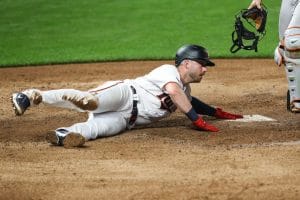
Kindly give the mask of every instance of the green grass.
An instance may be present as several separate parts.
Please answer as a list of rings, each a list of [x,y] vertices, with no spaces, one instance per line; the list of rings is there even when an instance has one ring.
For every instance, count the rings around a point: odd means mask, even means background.
[[[81,62],[90,62],[116,60],[161,59],[172,59],[177,48],[186,43],[194,43],[203,45],[209,50],[211,57],[272,57],[274,49],[278,42],[278,17],[280,2],[266,1],[268,8],[267,36],[258,44],[259,52],[247,51],[240,51],[234,55],[229,52],[231,44],[231,32],[233,31],[234,15],[241,9],[249,6],[250,0],[233,1],[229,0],[217,0],[213,2],[208,0],[188,0],[184,1],[164,0],[91,0],[87,1],[69,0],[25,0],[1,0],[0,5],[0,66],[30,65],[58,63]]]

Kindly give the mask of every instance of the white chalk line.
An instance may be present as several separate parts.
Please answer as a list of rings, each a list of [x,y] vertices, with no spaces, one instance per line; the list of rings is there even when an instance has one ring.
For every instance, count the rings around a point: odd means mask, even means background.
[[[268,121],[272,122],[273,121],[278,121],[272,118],[261,115],[255,114],[253,115],[243,115],[243,118],[234,120],[229,120],[227,121],[240,122],[257,122]]]

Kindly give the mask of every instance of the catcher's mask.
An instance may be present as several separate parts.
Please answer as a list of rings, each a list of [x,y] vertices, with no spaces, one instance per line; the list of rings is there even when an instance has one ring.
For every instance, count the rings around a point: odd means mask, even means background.
[[[263,4],[261,10],[256,7],[254,7],[250,9],[244,9],[240,11],[236,16],[235,14],[235,23],[234,27],[235,29],[232,33],[232,40],[233,44],[230,49],[231,53],[235,53],[239,50],[242,49],[249,50],[253,50],[257,53],[257,47],[258,41],[259,41],[265,36],[266,32],[265,28],[267,17],[267,10],[266,8]],[[249,24],[244,24],[244,22],[246,22]],[[248,25],[247,27],[244,25]]]
[[[208,53],[206,49],[204,47],[196,45],[184,45],[177,50],[175,58],[175,63],[176,67],[178,67],[182,61],[186,59],[193,60],[203,65],[204,66],[215,66],[215,64],[211,61],[209,59]]]

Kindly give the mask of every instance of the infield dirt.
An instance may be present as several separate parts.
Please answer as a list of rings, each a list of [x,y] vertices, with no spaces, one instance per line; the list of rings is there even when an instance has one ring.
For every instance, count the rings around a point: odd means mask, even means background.
[[[86,120],[86,114],[42,105],[30,109],[22,117],[15,116],[11,106],[10,95],[14,92],[29,88],[37,88],[42,90],[66,88],[85,90],[92,88],[106,81],[137,77],[164,63],[173,63],[169,61],[114,62],[106,63],[58,65],[31,67],[7,68],[0,69],[1,96],[0,121],[0,199],[274,199],[300,199],[300,114],[294,114],[286,111],[286,98],[287,84],[284,68],[278,68],[271,59],[214,59],[217,67],[209,69],[201,84],[192,84],[193,95],[208,103],[222,108],[227,111],[249,115],[257,114],[273,118],[277,121],[259,122],[235,122],[204,117],[208,121],[222,130],[217,133],[211,134],[192,129],[189,121],[183,114],[176,112],[171,117],[145,127],[138,127],[117,136],[86,142],[84,148],[68,149],[49,145],[45,140],[45,135],[48,130]]]

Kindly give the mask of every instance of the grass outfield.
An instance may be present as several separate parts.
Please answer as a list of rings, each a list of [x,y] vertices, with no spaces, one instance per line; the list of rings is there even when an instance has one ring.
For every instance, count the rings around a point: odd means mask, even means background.
[[[278,15],[281,1],[267,1],[268,10],[267,35],[258,45],[259,52],[247,51],[240,51],[234,55],[229,52],[231,44],[231,34],[233,30],[234,16],[240,9],[245,8],[249,5],[250,0],[216,0],[212,2],[208,0],[195,1],[153,0],[114,0],[110,1],[100,0],[81,1],[77,0],[25,0],[1,0],[0,5],[0,66],[32,65],[58,63],[81,62],[90,62],[114,60],[157,59],[172,59],[178,47],[186,43],[195,43],[203,45],[209,49],[211,57],[272,57],[274,49],[278,41]]]

